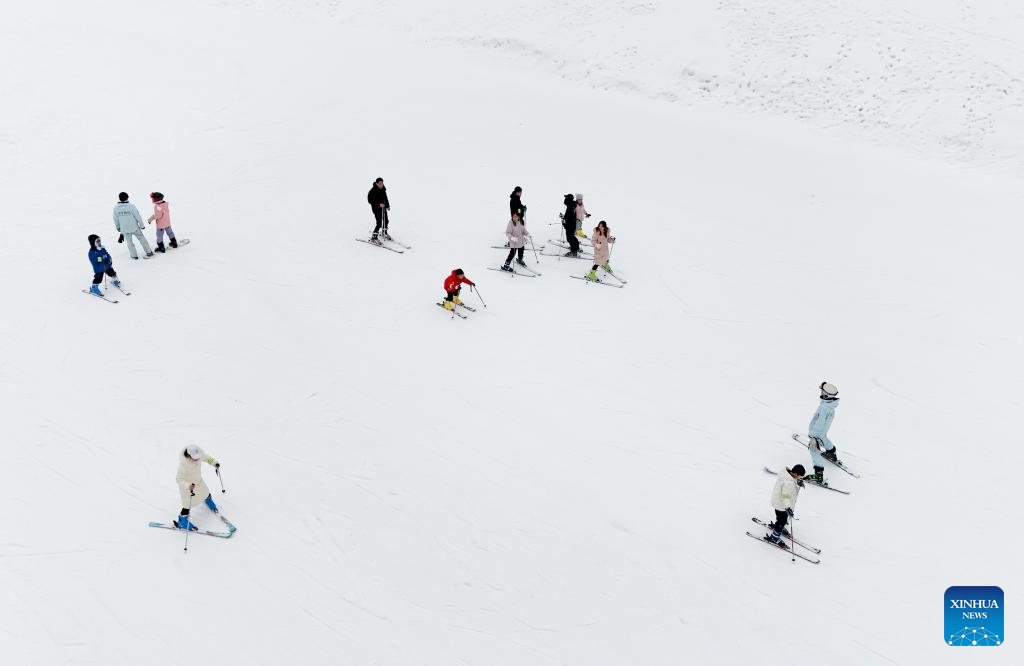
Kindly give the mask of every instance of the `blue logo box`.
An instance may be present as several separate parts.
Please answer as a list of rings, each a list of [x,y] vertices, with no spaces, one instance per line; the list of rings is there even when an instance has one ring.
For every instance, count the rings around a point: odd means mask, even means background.
[[[1001,588],[994,586],[954,586],[947,589],[944,596],[945,605],[944,618],[945,635],[944,640],[950,646],[978,647],[1002,645],[1004,639],[1004,594]]]

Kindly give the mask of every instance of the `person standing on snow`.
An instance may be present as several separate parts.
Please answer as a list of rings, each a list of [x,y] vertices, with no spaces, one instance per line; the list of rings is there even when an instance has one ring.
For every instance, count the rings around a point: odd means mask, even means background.
[[[807,477],[819,483],[824,483],[824,475],[825,460],[838,464],[837,449],[827,436],[838,402],[838,388],[834,385],[823,381],[820,387],[820,403],[809,425],[808,432],[810,441],[809,449],[814,468],[814,474]]]
[[[565,194],[563,201],[566,209],[562,217],[565,234],[566,239],[569,245],[569,251],[563,256],[570,257],[578,257],[580,245],[576,233],[576,203],[573,194]]]
[[[132,239],[138,240],[147,258],[154,256],[143,232],[145,226],[137,207],[128,201],[129,195],[123,191],[119,195],[119,202],[113,208],[113,219],[116,229],[127,243],[130,255],[133,260],[138,260],[138,255]],[[118,242],[122,242],[121,237]]]
[[[505,262],[501,268],[505,271],[513,271],[511,264],[514,256],[518,253],[517,264],[525,266],[524,257],[526,240],[530,235],[526,230],[524,224],[517,213],[513,212],[506,229],[507,245],[510,249]]]
[[[783,547],[782,536],[788,536],[789,532],[785,528],[789,517],[794,516],[794,510],[800,489],[803,485],[801,479],[805,473],[803,465],[797,464],[792,469],[788,468],[778,474],[772,492],[771,503],[776,515],[776,521],[769,526],[773,529],[770,534],[766,533],[765,538],[769,541]]]
[[[522,204],[521,200],[522,190],[521,186],[516,186],[510,196],[510,216],[514,215],[518,215],[520,219],[525,219],[526,206]]]
[[[179,463],[176,478],[179,489],[182,505],[180,514],[174,524],[180,529],[197,530],[196,526],[190,520],[190,507],[193,503],[193,497],[203,497],[206,505],[212,512],[219,513],[219,509],[212,500],[212,494],[203,480],[201,472],[201,463],[206,462],[219,471],[220,463],[213,457],[208,455],[198,446],[193,444],[184,448],[179,455]]]
[[[611,272],[610,262],[609,264],[610,249],[609,245],[615,242],[615,238],[609,235],[610,230],[605,221],[600,221],[594,230],[591,240],[595,254],[594,263],[591,270],[587,276],[588,280],[598,280],[597,269],[600,265],[607,271]]]
[[[575,207],[576,217],[576,235],[580,238],[586,238],[585,234],[582,229],[582,226],[585,219],[590,217],[592,215],[587,212],[583,202],[583,195],[578,192],[575,196],[576,209]]]
[[[171,223],[169,211],[169,204],[164,199],[164,195],[159,192],[153,192],[150,196],[154,206],[154,213],[147,219],[147,223],[153,223],[155,220],[157,231],[156,236],[157,246],[155,252],[165,253],[165,249],[163,241],[163,237],[166,232],[171,248],[177,248],[178,244],[173,230],[171,227]]]
[[[468,284],[471,288],[476,284],[466,277],[462,268],[456,268],[452,272],[444,281],[444,288],[446,292],[446,296],[443,304],[446,310],[452,310],[457,305],[463,304],[459,297],[462,284]]]
[[[385,240],[393,240],[388,231],[388,226],[389,222],[388,213],[390,206],[385,185],[382,178],[376,178],[368,193],[367,199],[375,218],[376,223],[370,241],[379,245],[380,241],[378,236],[379,232]]]
[[[111,255],[102,245],[100,236],[93,234],[88,237],[90,247],[89,254],[89,259],[92,265],[94,275],[92,284],[88,292],[99,297],[105,296],[98,286],[102,281],[104,274],[112,278],[112,284],[116,287],[121,288],[121,283],[116,273],[113,268]]]

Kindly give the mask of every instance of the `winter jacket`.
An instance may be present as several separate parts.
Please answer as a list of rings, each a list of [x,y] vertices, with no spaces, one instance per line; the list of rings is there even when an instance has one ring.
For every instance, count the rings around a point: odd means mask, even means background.
[[[191,505],[196,506],[211,494],[202,477],[201,470],[201,463],[205,462],[214,466],[217,462],[215,458],[206,454],[200,448],[200,460],[194,460],[185,453],[185,449],[181,449],[178,454],[179,462],[176,479],[178,485],[183,509]],[[190,486],[195,483],[194,497],[190,497]]]
[[[161,201],[154,204],[154,214],[157,229],[168,229],[171,225],[168,202]]]
[[[608,261],[610,252],[610,244],[614,242],[612,239],[605,236],[595,230],[591,238],[591,242],[594,249],[594,263],[600,265]]]
[[[583,203],[581,202],[577,202],[575,208],[575,212],[576,218],[578,223],[582,223],[586,218],[588,214]]]
[[[783,511],[794,508],[799,494],[799,487],[795,479],[785,469],[779,472],[772,492],[771,503],[774,509],[778,511]]]
[[[373,210],[377,210],[382,202],[385,206],[385,209],[390,210],[390,205],[387,194],[386,187],[378,188],[374,183],[370,189],[367,196],[367,200]]]
[[[837,397],[829,399],[822,399],[808,427],[808,433],[811,437],[822,438],[827,437],[828,431],[834,417],[834,413],[839,401]]]
[[[102,273],[112,267],[112,260],[108,251],[102,247],[96,248],[95,243],[100,238],[96,235],[90,235],[88,238],[90,244],[89,257],[94,273]]]
[[[513,192],[510,196],[510,214],[519,214],[520,218],[524,216],[526,208],[521,201],[521,196]]]
[[[563,202],[566,208],[563,218],[563,227],[571,232],[575,232],[577,219],[576,214],[576,206],[574,196],[571,194],[566,194]]]
[[[529,235],[525,228],[525,224],[521,221],[509,220],[505,234],[508,240],[509,247],[516,249],[525,247],[526,239]]]
[[[444,280],[444,288],[447,293],[455,292],[463,284],[468,284],[472,286],[476,285],[464,275],[460,276],[456,275],[455,270]]]
[[[130,202],[118,202],[113,209],[113,221],[118,232],[122,234],[137,233],[141,232],[144,228],[144,222],[136,206]]]

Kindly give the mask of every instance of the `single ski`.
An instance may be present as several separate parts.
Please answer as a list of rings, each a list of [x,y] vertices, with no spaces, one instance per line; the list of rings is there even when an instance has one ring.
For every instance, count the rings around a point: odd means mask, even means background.
[[[860,478],[860,475],[852,471],[841,462],[833,461],[823,456],[822,457],[825,461],[847,473],[855,478]],[[810,443],[802,440],[799,433],[792,433],[792,439],[803,446],[809,451],[810,447]]]
[[[847,495],[851,492],[836,488],[826,483],[820,483],[812,479],[806,478],[802,478],[803,483],[813,485],[828,490]],[[770,474],[777,476],[778,472],[767,467],[764,467],[764,471]]]
[[[115,299],[112,299],[104,295],[98,296],[89,290],[84,288],[81,292],[90,295],[94,297],[99,298],[110,303],[118,303],[119,301]]]
[[[190,243],[190,239],[181,239],[177,240],[177,242],[178,247],[182,246],[187,245]],[[171,246],[169,246],[170,249],[178,249]]]
[[[530,268],[524,264],[515,263],[519,270],[523,270],[533,274],[535,276],[541,276],[541,273]]]
[[[382,242],[388,242],[393,243],[407,250],[411,250],[413,246],[398,241],[393,238],[382,238]]]
[[[540,255],[559,258],[574,259],[587,260],[593,262],[594,257],[582,254],[578,254],[574,256],[563,254],[544,252],[539,252]]]
[[[820,560],[809,557],[797,552],[795,552],[788,546],[775,544],[763,537],[758,537],[746,531],[746,535],[767,545],[770,546],[776,550],[790,554],[813,564],[819,564]]]
[[[447,312],[450,312],[453,316],[457,316],[463,319],[468,319],[468,316],[456,310],[449,310],[444,307],[443,303],[438,302],[436,304]]]
[[[811,546],[793,538],[789,531],[784,529],[783,532],[785,539],[794,541],[798,545],[817,554],[821,554],[821,549]],[[775,529],[769,524],[764,522],[756,517],[752,517],[752,521],[768,529]]]
[[[366,243],[366,244],[384,249],[390,251],[397,253],[404,253],[404,250],[391,247],[387,246],[382,243],[374,243],[369,240],[360,238],[356,238],[357,241]]]
[[[493,249],[497,249],[506,250],[513,249],[506,245],[504,246],[489,246]],[[535,246],[535,249],[540,250],[541,250],[545,247],[544,244],[539,245]]]
[[[568,277],[579,279],[591,284],[598,284],[600,285],[618,288],[623,288],[623,285],[603,281],[599,279],[597,280],[591,280],[584,276],[579,276],[573,275]]]
[[[602,266],[598,267],[611,277],[623,284],[626,284],[628,281],[622,278],[610,270],[606,269]]]
[[[127,291],[123,286],[124,285],[113,285],[120,291],[125,295],[131,295],[131,292]]]
[[[476,312],[476,309],[463,303],[457,303],[456,305],[457,307],[462,308],[471,312]]]

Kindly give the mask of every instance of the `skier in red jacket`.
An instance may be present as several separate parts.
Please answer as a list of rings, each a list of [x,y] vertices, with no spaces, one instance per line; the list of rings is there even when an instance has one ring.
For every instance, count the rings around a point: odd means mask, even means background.
[[[469,284],[472,288],[476,284],[464,275],[462,268],[456,268],[444,281],[444,288],[446,292],[446,297],[443,304],[446,310],[452,310],[456,304],[461,306],[462,302],[459,297],[462,284]]]

